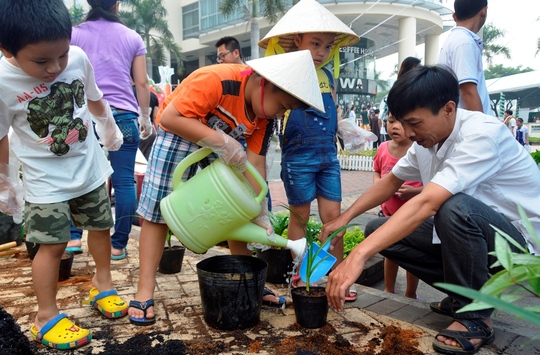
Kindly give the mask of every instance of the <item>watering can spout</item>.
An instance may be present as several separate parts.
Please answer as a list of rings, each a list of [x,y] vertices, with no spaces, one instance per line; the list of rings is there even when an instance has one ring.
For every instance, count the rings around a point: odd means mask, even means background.
[[[255,224],[250,222],[233,231],[227,238],[233,240],[242,241],[250,243],[259,243],[265,245],[270,245],[270,246],[286,248],[292,251],[297,256],[303,256],[306,251],[306,242],[305,238],[295,241],[286,239],[279,235],[275,234],[268,236],[265,228],[263,228]]]
[[[303,239],[295,240],[289,240],[288,239],[286,248],[292,251],[298,260],[303,258],[306,251],[306,245],[307,243],[305,238],[301,238]]]

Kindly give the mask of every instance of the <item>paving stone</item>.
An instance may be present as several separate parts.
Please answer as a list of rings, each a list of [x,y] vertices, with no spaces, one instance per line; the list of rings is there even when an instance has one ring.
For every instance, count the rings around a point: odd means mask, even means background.
[[[379,314],[386,315],[387,315],[400,309],[404,307],[404,304],[400,302],[389,299],[383,299],[382,301],[374,304],[368,307],[365,308],[368,310]]]

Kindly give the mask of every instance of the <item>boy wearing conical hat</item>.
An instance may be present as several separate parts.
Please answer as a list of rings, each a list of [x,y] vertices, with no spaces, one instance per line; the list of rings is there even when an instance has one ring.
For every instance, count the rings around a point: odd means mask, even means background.
[[[283,129],[280,135],[280,143],[282,151],[281,175],[292,214],[298,217],[289,219],[288,238],[294,240],[302,238],[310,215],[311,202],[317,198],[320,219],[324,223],[332,220],[340,215],[341,207],[341,191],[340,166],[337,156],[336,134],[338,129],[338,120],[335,102],[335,78],[339,72],[339,48],[351,45],[359,41],[359,37],[333,14],[315,0],[302,0],[289,10],[259,43],[261,47],[266,48],[266,56],[301,50],[309,50],[316,69],[325,109],[324,113],[309,108],[293,109],[284,118]],[[332,252],[340,263],[343,259],[343,240],[337,243]],[[325,67],[331,60],[334,64],[334,76]],[[351,291],[346,299],[353,302],[357,296]],[[297,275],[293,279],[293,287],[298,286],[301,281]]]
[[[265,177],[265,157],[274,125],[273,119],[282,116],[286,110],[309,106],[323,111],[323,103],[318,90],[316,73],[311,64],[311,57],[306,50],[285,55],[252,60],[245,64],[215,65],[200,68],[188,76],[167,98],[157,117],[158,129],[143,183],[142,191],[137,213],[146,220],[142,225],[139,242],[140,276],[135,300],[130,302],[129,315],[131,323],[138,325],[149,325],[155,323],[154,302],[155,277],[168,229],[161,214],[159,206],[161,199],[172,192],[172,178],[175,166],[186,156],[202,147],[210,147],[221,161],[243,171],[247,160]],[[244,242],[230,242],[229,247],[233,255],[253,255]],[[272,231],[264,201],[262,206],[265,214],[252,221],[268,230],[269,235]],[[193,165],[183,176],[184,181],[193,176],[198,166]],[[247,150],[236,139],[241,135],[245,137]],[[254,188],[258,194],[261,188],[253,181]]]

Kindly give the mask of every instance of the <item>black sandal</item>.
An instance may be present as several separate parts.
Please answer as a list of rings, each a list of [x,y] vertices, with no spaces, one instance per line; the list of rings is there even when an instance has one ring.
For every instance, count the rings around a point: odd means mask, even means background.
[[[463,354],[475,354],[482,346],[487,345],[493,342],[495,338],[494,331],[486,323],[479,319],[454,319],[454,321],[459,322],[469,330],[465,331],[459,331],[444,329],[437,334],[433,343],[433,349],[440,353],[458,355]],[[453,339],[461,345],[461,348],[445,344],[446,343],[437,340],[438,335]],[[472,344],[469,339],[482,339],[479,343],[475,345]]]
[[[129,315],[130,323],[139,326],[146,326],[154,324],[156,320],[155,316],[151,318],[147,318],[147,311],[149,307],[154,306],[154,299],[150,299],[145,302],[141,302],[133,300],[129,302],[129,307],[135,308],[144,312],[143,318],[136,318]]]
[[[270,295],[278,298],[279,300],[278,302],[268,301],[263,299],[262,302],[263,305],[274,307],[282,307],[286,302],[286,301],[285,297],[279,296],[278,296],[273,292],[269,289],[265,287],[263,293],[263,298],[266,296]]]
[[[454,300],[450,297],[445,297],[442,301],[438,302],[434,302],[430,303],[430,309],[434,312],[443,315],[451,317],[454,317],[454,310],[456,310],[460,308],[456,301]],[[454,306],[452,305],[455,304]]]

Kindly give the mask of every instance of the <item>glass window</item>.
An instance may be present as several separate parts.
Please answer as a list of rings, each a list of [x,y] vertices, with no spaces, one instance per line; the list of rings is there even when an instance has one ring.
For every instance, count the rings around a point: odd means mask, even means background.
[[[183,39],[191,38],[197,34],[199,30],[199,3],[194,3],[189,5],[182,7],[182,11]]]

